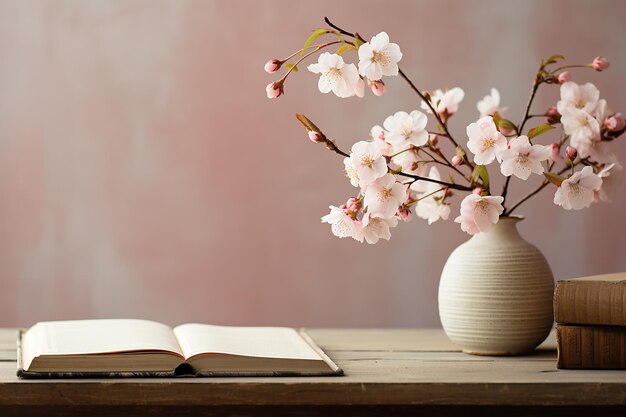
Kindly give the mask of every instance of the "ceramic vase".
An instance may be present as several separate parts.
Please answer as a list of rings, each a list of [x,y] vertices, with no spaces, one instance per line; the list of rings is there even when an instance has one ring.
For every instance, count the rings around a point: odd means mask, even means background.
[[[545,258],[537,248],[523,239],[518,232],[517,224],[523,217],[503,217],[489,230],[475,235],[452,252],[444,267],[440,281],[438,298],[440,319],[447,336],[466,353],[481,355],[519,355],[531,352],[548,336],[553,324],[553,307],[552,303],[554,286],[553,276]]]

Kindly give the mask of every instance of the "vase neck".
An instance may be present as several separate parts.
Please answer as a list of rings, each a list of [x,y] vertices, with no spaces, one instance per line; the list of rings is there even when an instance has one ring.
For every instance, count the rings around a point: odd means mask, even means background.
[[[498,222],[486,231],[477,234],[471,239],[481,240],[485,239],[492,240],[499,240],[503,239],[512,240],[522,239],[522,238],[517,229],[517,223],[523,219],[522,217],[501,217]]]

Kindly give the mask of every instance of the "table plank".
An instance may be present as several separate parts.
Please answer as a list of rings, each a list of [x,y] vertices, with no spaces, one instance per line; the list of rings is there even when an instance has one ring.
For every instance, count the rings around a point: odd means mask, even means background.
[[[263,406],[268,407],[297,407],[316,406],[337,407],[353,404],[364,407],[393,406],[491,406],[495,407],[512,406],[626,406],[626,371],[597,371],[557,370],[552,340],[548,341],[541,350],[532,355],[519,357],[488,357],[465,355],[449,342],[441,330],[411,330],[407,329],[365,330],[316,329],[309,331],[311,335],[345,371],[345,377],[247,378],[92,379],[20,380],[15,375],[16,362],[0,360],[0,407],[39,406],[65,407],[75,405],[90,407],[102,406],[189,407]],[[0,331],[0,343],[8,343],[15,333]]]
[[[15,350],[16,346],[16,339],[19,329],[15,328],[0,328],[0,351],[7,350]]]

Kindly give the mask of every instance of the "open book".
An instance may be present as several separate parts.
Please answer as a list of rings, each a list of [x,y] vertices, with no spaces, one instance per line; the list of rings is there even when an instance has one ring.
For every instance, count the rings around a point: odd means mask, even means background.
[[[343,373],[303,331],[280,327],[232,327],[201,324],[184,324],[172,329],[164,324],[143,320],[119,319],[89,320],[40,322],[21,334],[18,343],[18,376],[24,377],[159,376],[191,375],[202,376],[307,375],[339,375]]]

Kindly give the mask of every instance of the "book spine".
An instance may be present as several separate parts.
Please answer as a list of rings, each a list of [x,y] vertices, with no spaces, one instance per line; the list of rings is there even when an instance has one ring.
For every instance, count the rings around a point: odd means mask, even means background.
[[[626,328],[606,326],[577,326],[556,324],[557,338],[557,368],[562,369],[626,369]]]
[[[561,281],[556,284],[554,299],[555,322],[559,323],[568,324],[626,326],[626,283],[604,282],[585,282]]]

